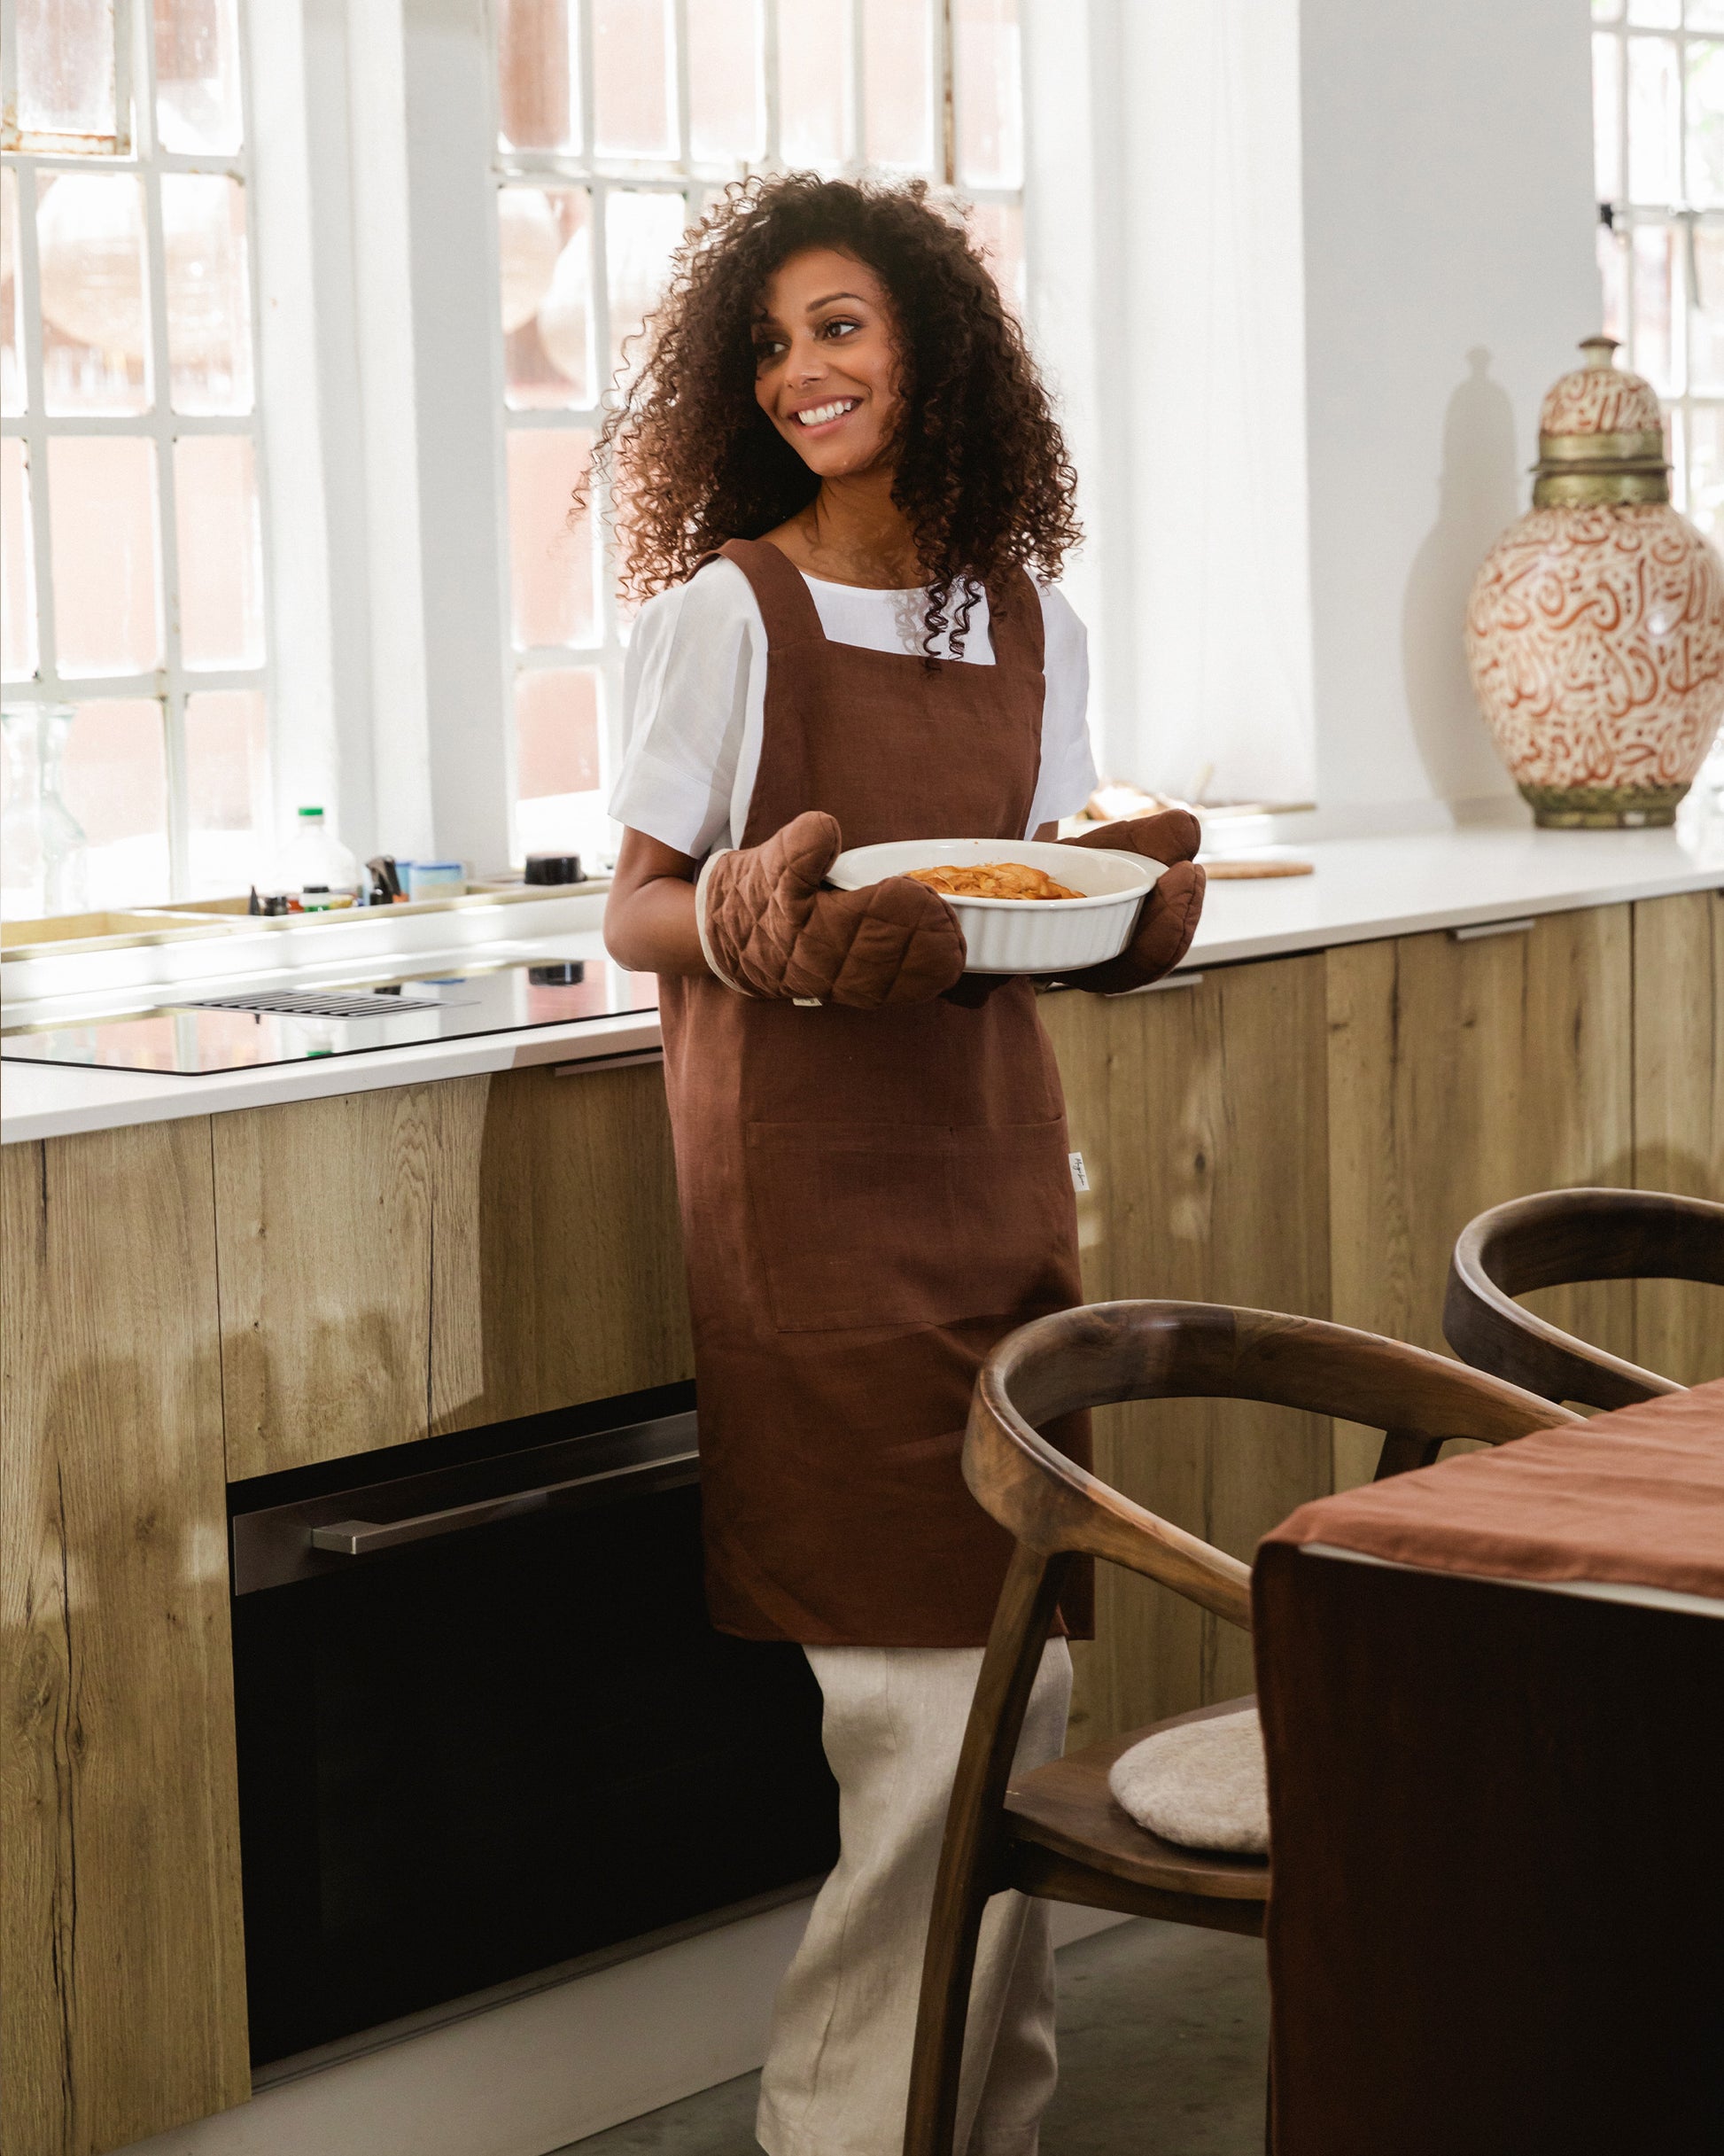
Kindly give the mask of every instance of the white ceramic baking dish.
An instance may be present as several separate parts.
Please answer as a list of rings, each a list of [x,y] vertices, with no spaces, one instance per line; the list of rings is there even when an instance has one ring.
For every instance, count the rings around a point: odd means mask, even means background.
[[[968,972],[996,974],[1061,974],[1101,962],[1122,952],[1133,932],[1141,902],[1165,866],[1134,853],[1027,840],[929,839],[886,843],[846,851],[833,863],[827,880],[841,889],[859,889],[913,869],[1008,860],[1037,866],[1056,881],[1086,894],[1077,899],[1037,901],[948,897],[967,940]]]

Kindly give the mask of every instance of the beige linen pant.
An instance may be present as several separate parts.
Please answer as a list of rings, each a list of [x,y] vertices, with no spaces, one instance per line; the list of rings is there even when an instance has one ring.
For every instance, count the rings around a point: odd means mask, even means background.
[[[809,1646],[805,1651],[824,1694],[823,1745],[840,1788],[841,1856],[815,1903],[805,1936],[776,1996],[757,2123],[767,2156],[900,2156],[922,1956],[946,1810],[982,1650]],[[1048,1903],[1005,1893],[990,1902],[981,1934],[968,2020],[956,2145],[959,2156],[1035,2156],[1040,2116],[1055,2086],[1052,1957]],[[1062,1752],[1073,1675],[1067,1643],[1056,1639],[1045,1650],[1015,1759],[1020,1771],[1046,1763]]]

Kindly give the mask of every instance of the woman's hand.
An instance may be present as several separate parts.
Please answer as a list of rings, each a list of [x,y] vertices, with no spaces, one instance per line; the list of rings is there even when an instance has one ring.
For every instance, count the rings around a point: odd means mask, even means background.
[[[810,811],[799,815],[763,844],[713,855],[701,873],[695,897],[696,929],[711,972],[748,996],[805,1002],[833,1002],[862,1010],[930,1000],[958,982],[966,964],[966,944],[951,909],[928,887],[900,876],[854,892],[820,888],[843,844],[838,822],[827,813]]]
[[[1207,876],[1192,858],[1200,845],[1200,828],[1195,817],[1181,809],[1108,825],[1060,843],[1138,853],[1167,865],[1140,909],[1133,935],[1124,951],[1108,961],[1062,977],[1068,985],[1101,994],[1118,994],[1151,984],[1173,969],[1189,949],[1202,908]]]

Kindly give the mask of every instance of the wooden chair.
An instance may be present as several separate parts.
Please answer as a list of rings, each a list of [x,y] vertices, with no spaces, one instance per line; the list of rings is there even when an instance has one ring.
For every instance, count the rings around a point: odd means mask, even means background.
[[[1037,1426],[1070,1411],[1132,1399],[1201,1396],[1264,1401],[1363,1422],[1386,1431],[1378,1478],[1431,1462],[1451,1436],[1499,1442],[1580,1420],[1565,1410],[1427,1351],[1316,1320],[1212,1304],[1123,1301],[1075,1309],[1022,1326],[998,1344],[979,1374],[966,1439],[963,1470],[973,1492],[1017,1540],[987,1646],[951,1800],[924,1964],[906,2121],[905,2156],[951,2156],[976,1939],[987,1899],[1002,1889],[1254,1935],[1261,1933],[1270,1875],[1267,1861],[1171,1845],[1138,1826],[1111,1798],[1107,1774],[1122,1752],[1163,1728],[1250,1706],[1248,1698],[1178,1716],[1082,1751],[1010,1782],[1010,1768],[1056,1604],[1076,1558],[1094,1555],[1152,1577],[1239,1627],[1250,1629],[1249,1567],[1137,1505],[1065,1458],[1037,1435]]]
[[[1724,1285],[1724,1205],[1671,1194],[1604,1188],[1574,1188],[1534,1195],[1496,1206],[1477,1216],[1460,1234],[1451,1263],[1443,1317],[1444,1335],[1464,1361],[1555,1401],[1573,1400],[1601,1409],[1614,1409],[1685,1389],[1675,1382],[1588,1344],[1519,1306],[1513,1298],[1533,1288],[1600,1280],[1664,1278]]]

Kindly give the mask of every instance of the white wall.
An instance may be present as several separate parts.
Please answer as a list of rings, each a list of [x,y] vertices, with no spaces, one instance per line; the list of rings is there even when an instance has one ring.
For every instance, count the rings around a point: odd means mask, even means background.
[[[1091,541],[1070,580],[1095,640],[1095,718],[1105,764],[1119,774],[1180,792],[1213,763],[1212,796],[1317,800],[1330,827],[1441,820],[1443,803],[1513,799],[1471,697],[1459,642],[1465,591],[1489,542],[1527,504],[1540,396],[1596,322],[1588,9],[1574,0],[1026,0],[1031,328],[1063,400]]]
[[[1303,0],[1301,30],[1310,565],[1319,803],[1327,810],[1510,793],[1475,708],[1460,653],[1462,608],[1474,570],[1495,535],[1528,504],[1541,395],[1599,323],[1600,292],[1594,261],[1588,18],[1585,0]]]

